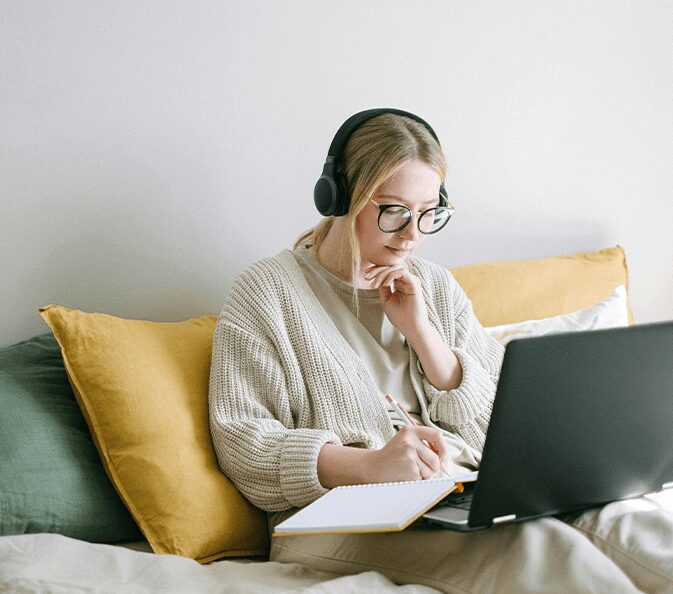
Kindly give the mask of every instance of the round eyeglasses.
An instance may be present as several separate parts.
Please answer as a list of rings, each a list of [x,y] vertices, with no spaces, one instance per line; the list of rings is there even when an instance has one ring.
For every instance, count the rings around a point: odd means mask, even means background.
[[[407,226],[413,217],[412,211],[407,207],[403,205],[391,204],[380,204],[371,199],[369,200],[379,208],[378,223],[379,229],[386,233],[392,233],[400,231]],[[421,212],[417,221],[417,225],[420,233],[427,235],[436,233],[442,229],[449,221],[455,210],[453,206],[447,203],[447,205],[434,207]]]

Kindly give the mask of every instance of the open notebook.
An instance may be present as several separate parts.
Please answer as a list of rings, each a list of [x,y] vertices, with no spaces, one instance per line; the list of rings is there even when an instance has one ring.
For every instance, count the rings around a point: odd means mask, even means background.
[[[283,522],[276,526],[273,536],[327,533],[384,532],[401,531],[457,488],[458,483],[476,480],[477,471],[463,475],[454,477],[402,482],[379,483],[336,487]]]

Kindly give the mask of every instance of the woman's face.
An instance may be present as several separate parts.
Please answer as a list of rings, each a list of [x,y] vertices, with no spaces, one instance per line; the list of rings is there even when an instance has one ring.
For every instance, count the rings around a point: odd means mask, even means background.
[[[379,187],[372,198],[379,205],[403,205],[409,208],[413,214],[412,220],[400,231],[389,233],[382,232],[378,225],[379,207],[370,201],[356,218],[356,231],[360,245],[361,255],[361,267],[365,269],[372,264],[380,266],[401,264],[420,246],[426,236],[419,232],[417,223],[419,215],[424,211],[437,205],[441,180],[439,176],[431,167],[419,160],[415,159],[406,162],[383,184]]]

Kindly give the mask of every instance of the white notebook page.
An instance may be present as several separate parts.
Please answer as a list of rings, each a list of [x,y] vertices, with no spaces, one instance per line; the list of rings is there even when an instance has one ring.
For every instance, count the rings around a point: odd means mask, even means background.
[[[274,533],[278,535],[300,533],[393,531],[402,529],[453,490],[455,483],[452,479],[443,478],[416,481],[347,486],[338,487],[333,489],[283,522],[276,526]]]

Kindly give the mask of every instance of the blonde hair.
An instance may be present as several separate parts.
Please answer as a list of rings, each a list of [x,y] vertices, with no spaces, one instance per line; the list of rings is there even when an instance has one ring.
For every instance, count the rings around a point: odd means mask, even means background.
[[[446,161],[440,146],[428,129],[422,124],[408,117],[387,113],[370,119],[357,128],[350,136],[345,146],[338,170],[346,176],[351,199],[346,219],[352,258],[352,278],[359,276],[360,248],[356,230],[356,217],[363,209],[379,187],[386,182],[401,165],[413,159],[418,159],[434,169],[443,181],[446,174]],[[313,228],[303,233],[295,242],[292,250],[296,250],[306,245],[313,246],[317,251],[324,240],[336,218],[330,215]]]

